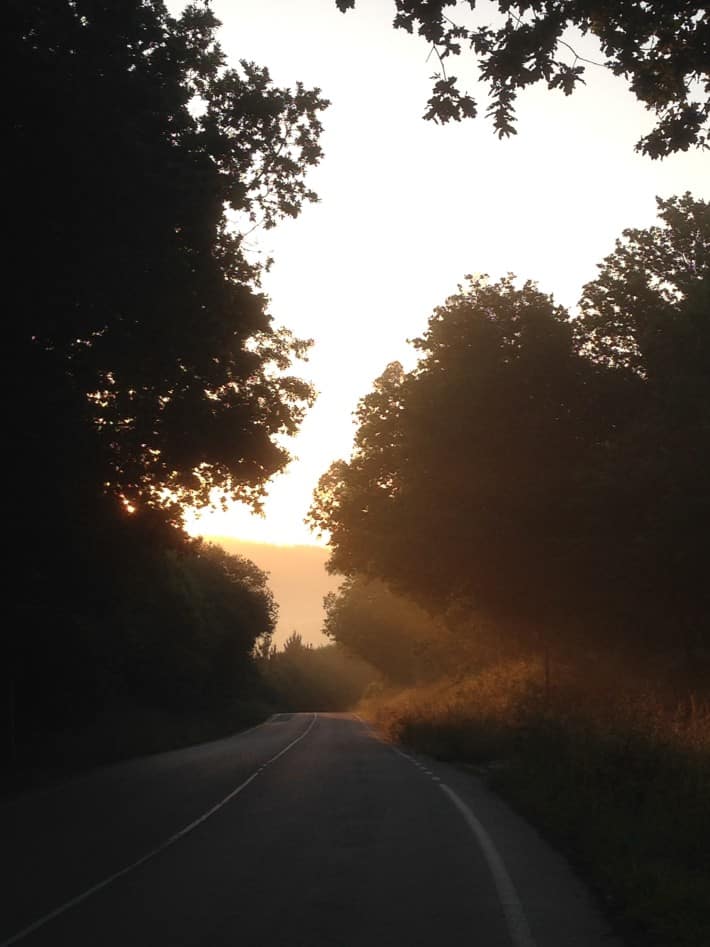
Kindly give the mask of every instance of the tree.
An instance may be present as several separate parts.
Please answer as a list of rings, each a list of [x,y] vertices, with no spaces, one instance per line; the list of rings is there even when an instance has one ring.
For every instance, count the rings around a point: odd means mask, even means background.
[[[360,658],[335,644],[316,647],[303,643],[301,636],[294,631],[286,641],[282,650],[273,649],[259,660],[259,668],[273,701],[279,709],[296,711],[319,710],[344,711],[354,706],[370,683],[377,678],[377,671]]]
[[[482,26],[477,16],[471,26],[448,17],[449,8],[457,7],[458,0],[396,0],[394,27],[421,35],[437,54],[441,68],[433,77],[433,93],[424,117],[442,122],[477,116],[477,102],[459,86],[457,76],[446,73],[448,59],[464,55],[467,50],[476,60],[481,77],[490,88],[491,103],[488,112],[500,137],[515,134],[514,107],[518,92],[541,81],[569,96],[584,79],[586,65],[603,65],[628,81],[632,93],[658,118],[655,127],[637,143],[636,149],[655,158],[706,144],[710,109],[710,23],[704,3],[653,0],[643,3],[580,3],[575,0],[520,0],[512,3],[501,0],[487,4],[490,22]],[[603,63],[593,63],[576,53],[568,31],[595,36],[601,47]],[[357,0],[335,0],[342,12],[355,7]],[[478,13],[476,0],[467,0],[462,6]],[[464,16],[465,10],[451,10],[453,18]]]
[[[270,641],[276,626],[278,608],[268,583],[268,575],[243,556],[228,553],[216,545],[199,542],[191,546],[188,554],[172,557],[180,584],[191,611],[190,651],[187,663],[188,677],[191,666],[204,668],[200,691],[204,699],[216,706],[227,704],[252,683],[253,672],[252,655],[256,647]],[[169,655],[173,644],[171,634],[164,649]]]
[[[8,234],[5,337],[7,493],[19,515],[10,567],[10,612],[1,661],[16,698],[18,728],[40,735],[63,722],[85,720],[113,698],[193,709],[239,690],[255,639],[274,625],[267,594],[256,576],[208,551],[196,552],[180,529],[182,504],[206,504],[215,491],[258,505],[268,479],[289,460],[277,435],[294,433],[312,397],[311,386],[291,373],[292,362],[306,353],[307,343],[274,326],[259,281],[267,264],[249,250],[249,235],[255,227],[269,228],[317,198],[306,184],[307,171],[320,161],[320,114],[327,104],[317,89],[277,87],[264,67],[245,61],[229,67],[214,35],[219,24],[206,1],[188,5],[180,17],[169,16],[162,0],[10,0],[5,16],[5,65],[14,82],[6,117],[7,181],[4,223]]]
[[[321,478],[310,515],[313,525],[330,533],[333,571],[384,579],[394,590],[441,612],[463,599],[496,613],[535,621],[559,608],[577,591],[569,584],[571,561],[578,557],[579,538],[571,524],[585,521],[578,506],[585,501],[576,484],[588,450],[609,422],[598,414],[593,394],[597,370],[575,351],[572,328],[565,311],[528,282],[518,290],[510,277],[494,284],[470,277],[467,285],[434,312],[425,336],[415,341],[421,359],[413,371],[405,374],[397,364],[389,366],[357,410],[359,425],[350,462],[338,462]]]
[[[34,551],[43,583],[15,614],[15,623],[7,630],[11,657],[2,670],[11,671],[16,702],[17,744],[22,757],[40,750],[51,754],[54,735],[65,728],[80,729],[104,710],[157,708],[179,714],[228,713],[260,689],[252,655],[255,645],[271,636],[278,611],[264,573],[250,561],[224,552],[221,548],[190,539],[168,546],[162,518],[141,514],[112,523],[103,516],[94,534],[84,530],[85,551],[63,545],[57,549],[40,546]],[[43,559],[54,564],[56,575],[49,571]],[[167,536],[179,540],[180,534],[171,529]]]
[[[600,268],[599,278],[585,287],[579,318],[575,320],[529,283],[518,290],[509,278],[494,284],[474,279],[434,312],[425,335],[415,342],[421,358],[411,373],[391,364],[359,406],[355,448],[349,461],[339,461],[321,478],[310,515],[314,525],[330,533],[332,570],[381,580],[438,614],[464,609],[493,621],[507,636],[578,643],[580,637],[621,648],[682,651],[693,661],[708,642],[707,534],[710,529],[710,499],[705,476],[710,462],[710,224],[707,204],[686,195],[659,202],[661,224],[646,230],[629,230]]]
[[[657,198],[659,225],[644,229],[627,229],[610,254],[599,267],[599,276],[584,287],[580,305],[581,315],[576,325],[580,345],[595,361],[614,366],[625,366],[657,384],[668,382],[675,388],[682,385],[682,376],[691,368],[693,376],[704,376],[707,366],[709,321],[706,317],[710,279],[710,204],[686,194],[665,199]]]
[[[700,643],[707,641],[706,618],[710,604],[707,587],[707,537],[710,526],[710,497],[705,476],[710,462],[710,204],[688,194],[658,201],[660,224],[644,230],[628,229],[602,264],[597,279],[584,287],[580,316],[575,325],[579,348],[599,363],[632,372],[639,379],[637,400],[625,423],[599,457],[599,473],[605,485],[606,504],[617,511],[615,549],[622,550],[628,563],[625,584],[636,592],[636,609],[651,627],[663,622],[678,635],[691,659]]]
[[[337,592],[328,594],[324,601],[326,613],[324,632],[331,640],[372,665],[390,682],[409,684],[441,675],[445,672],[460,668],[462,661],[461,651],[454,646],[459,644],[441,619],[434,619],[410,600],[392,593],[382,581],[354,576],[345,580]]]
[[[58,458],[65,428],[86,445],[84,478],[129,504],[165,505],[166,499],[201,504],[216,486],[236,498],[257,503],[268,479],[288,461],[288,453],[273,440],[276,434],[294,432],[312,395],[308,384],[286,373],[293,358],[303,355],[307,345],[273,326],[258,280],[264,267],[247,254],[247,236],[254,226],[272,227],[282,216],[296,216],[303,202],[316,199],[305,183],[305,172],[320,159],[318,115],[327,104],[316,90],[278,88],[266,69],[246,61],[229,68],[214,36],[218,23],[207,4],[189,5],[178,19],[168,15],[162,1],[44,0],[31,5],[13,0],[6,18],[7,67],[19,79],[9,107],[12,186],[5,225],[12,234],[9,364],[13,381],[17,438],[32,455],[28,498],[47,486],[46,459],[64,469]]]

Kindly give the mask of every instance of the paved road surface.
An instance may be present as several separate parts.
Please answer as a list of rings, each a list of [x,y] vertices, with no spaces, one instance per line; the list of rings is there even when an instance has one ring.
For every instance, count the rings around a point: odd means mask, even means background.
[[[119,764],[43,792],[30,793],[0,805],[0,947],[85,947],[435,947],[619,947],[564,862],[523,822],[473,778],[457,769],[403,753],[379,741],[363,723],[349,715],[283,714],[246,733],[212,743]]]

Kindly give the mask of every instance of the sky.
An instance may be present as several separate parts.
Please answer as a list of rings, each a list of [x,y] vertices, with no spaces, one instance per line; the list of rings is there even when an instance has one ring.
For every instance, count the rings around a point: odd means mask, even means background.
[[[305,207],[299,218],[255,237],[259,251],[276,258],[263,283],[275,322],[314,342],[309,359],[297,372],[314,384],[320,394],[298,434],[287,446],[296,459],[272,484],[263,519],[238,506],[186,519],[191,532],[279,544],[319,543],[303,523],[318,478],[336,458],[349,456],[353,433],[352,412],[389,361],[400,360],[409,368],[415,359],[407,340],[422,334],[433,309],[455,292],[468,273],[486,273],[495,279],[509,272],[533,281],[573,312],[581,291],[625,227],[650,227],[656,220],[656,197],[691,191],[698,198],[710,199],[710,156],[697,150],[656,162],[635,153],[632,146],[653,122],[623,82],[601,67],[588,67],[586,85],[569,97],[542,88],[529,90],[519,99],[517,136],[499,141],[486,118],[442,126],[421,119],[436,66],[424,41],[391,27],[394,5],[388,0],[358,0],[355,11],[342,15],[331,0],[213,0],[212,7],[223,24],[219,39],[230,62],[247,59],[268,67],[277,84],[318,86],[332,104],[323,117],[325,158],[307,181],[321,200]],[[452,61],[449,70],[485,106],[485,89],[476,85],[475,69],[468,63]],[[569,37],[579,54],[601,57],[588,39]],[[185,4],[172,0],[168,7],[175,13]]]

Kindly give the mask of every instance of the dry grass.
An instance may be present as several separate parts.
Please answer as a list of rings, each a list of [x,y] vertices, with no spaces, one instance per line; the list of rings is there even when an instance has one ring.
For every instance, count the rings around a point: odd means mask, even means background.
[[[366,699],[359,710],[388,737],[438,757],[480,764],[503,759],[507,765],[490,768],[493,784],[555,840],[567,852],[603,896],[630,941],[661,947],[706,947],[710,941],[710,700],[669,685],[653,685],[639,673],[631,677],[625,668],[598,660],[582,668],[555,668],[552,688],[546,694],[538,661],[512,661],[471,676]]]

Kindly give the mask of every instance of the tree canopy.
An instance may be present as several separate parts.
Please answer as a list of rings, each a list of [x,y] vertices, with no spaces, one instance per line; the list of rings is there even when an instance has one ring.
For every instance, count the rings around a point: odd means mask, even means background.
[[[569,96],[585,78],[587,67],[602,65],[628,81],[631,91],[656,118],[656,126],[637,143],[636,149],[654,158],[706,144],[710,114],[710,22],[705,3],[657,0],[641,3],[578,2],[574,0],[526,0],[479,3],[474,0],[434,0],[395,0],[394,27],[422,36],[439,57],[440,69],[433,77],[433,91],[424,117],[443,123],[477,116],[478,104],[446,68],[450,60],[467,55],[474,57],[481,78],[490,88],[489,114],[499,137],[515,134],[515,104],[518,93],[540,82]],[[578,36],[592,35],[599,41],[603,61],[591,62],[575,51],[575,36],[570,36],[570,29]],[[356,0],[334,0],[342,12],[356,7]]]
[[[372,665],[390,682],[407,684],[436,677],[461,667],[463,650],[461,644],[443,619],[433,617],[409,599],[394,594],[381,580],[369,579],[357,575],[345,579],[337,592],[329,593],[324,600],[326,615],[323,632],[333,641]]]
[[[572,329],[564,311],[529,282],[518,290],[510,277],[494,284],[474,277],[431,316],[427,333],[414,343],[421,353],[418,367],[406,374],[397,363],[389,366],[360,404],[354,455],[348,464],[335,465],[321,481],[312,513],[313,521],[331,534],[332,566],[336,571],[384,577],[401,591],[432,607],[446,608],[452,599],[461,596],[502,609],[550,593],[551,583],[543,573],[557,557],[570,555],[565,532],[570,516],[570,485],[588,444],[601,425],[584,400],[595,369],[575,352]]]
[[[645,230],[627,229],[613,251],[600,266],[598,278],[584,288],[580,316],[575,325],[579,346],[601,365],[627,366],[641,381],[640,398],[623,426],[606,445],[598,468],[609,507],[615,511],[616,524],[609,537],[628,559],[626,586],[645,599],[658,614],[668,617],[690,649],[705,636],[706,616],[710,603],[705,577],[707,566],[706,536],[710,525],[710,496],[705,473],[710,463],[710,203],[686,195],[658,201],[660,224]]]
[[[326,105],[318,90],[279,88],[265,68],[246,61],[229,67],[214,35],[218,23],[207,4],[189,4],[179,18],[169,16],[161,0],[131,0],[118,4],[104,0],[44,0],[30,5],[13,0],[6,16],[6,55],[18,85],[8,104],[12,187],[9,202],[12,371],[19,433],[31,428],[49,446],[57,419],[90,447],[97,483],[129,502],[159,505],[168,496],[196,504],[205,503],[214,486],[246,501],[257,501],[265,483],[289,458],[273,435],[294,432],[312,393],[308,385],[287,372],[293,358],[303,355],[307,344],[274,327],[258,281],[264,265],[247,252],[249,230],[297,215],[303,202],[316,199],[304,175],[321,158],[319,114]]]
[[[340,647],[337,643],[316,647],[304,643],[300,634],[294,631],[286,640],[281,651],[272,646],[258,658],[259,669],[279,709],[302,711],[308,709],[343,711],[354,707],[368,686],[379,677],[377,670],[353,652]]]
[[[585,287],[581,301],[581,316],[576,325],[580,341],[592,359],[610,365],[625,365],[641,375],[660,383],[664,375],[679,384],[678,371],[703,371],[708,350],[707,336],[710,326],[703,314],[708,308],[710,241],[710,205],[687,194],[657,201],[659,224],[644,230],[627,228],[611,253],[600,266],[598,278]]]
[[[432,314],[426,334],[414,343],[421,357],[410,373],[397,364],[388,366],[358,408],[356,442],[350,461],[337,461],[320,480],[310,515],[312,524],[330,534],[332,571],[379,579],[432,610],[444,613],[456,602],[468,602],[471,609],[533,627],[561,625],[580,612],[591,625],[632,628],[649,639],[686,623],[698,629],[708,592],[700,574],[708,561],[701,544],[710,522],[705,472],[710,456],[710,338],[708,332],[710,257],[708,205],[687,195],[659,203],[662,224],[645,231],[629,231],[585,290],[577,321],[529,282],[518,288],[510,276],[496,283],[473,277]]]
[[[316,198],[305,178],[320,159],[320,115],[327,104],[317,89],[278,87],[263,66],[247,61],[229,65],[215,38],[218,23],[207,2],[189,4],[178,18],[169,15],[162,0],[11,0],[5,12],[5,63],[14,85],[7,103],[7,304],[5,366],[9,423],[6,433],[11,503],[19,512],[10,561],[10,618],[5,624],[2,656],[4,709],[20,757],[60,727],[85,723],[106,707],[155,707],[192,714],[230,711],[254,684],[253,646],[273,630],[275,607],[263,574],[250,563],[189,541],[181,529],[181,504],[205,505],[215,491],[257,505],[269,478],[290,459],[277,435],[294,433],[313,395],[310,386],[291,371],[309,344],[274,326],[259,279],[268,263],[249,248],[251,231],[270,227]]]

